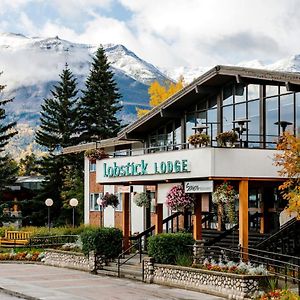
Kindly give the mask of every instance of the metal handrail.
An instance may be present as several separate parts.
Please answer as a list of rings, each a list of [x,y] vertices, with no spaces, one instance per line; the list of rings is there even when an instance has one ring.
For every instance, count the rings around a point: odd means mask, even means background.
[[[298,221],[296,220],[298,219],[294,218],[290,220],[281,227],[279,231],[276,232],[272,235],[266,239],[256,245],[257,248],[262,247],[262,245],[264,245],[268,243],[272,240],[276,238],[289,228],[289,227],[293,225]]]
[[[140,263],[142,262],[142,258],[141,243],[141,239],[138,239],[140,240],[136,243],[132,245],[128,248],[118,255],[117,265],[118,269],[118,277],[120,277],[120,270],[122,265],[123,265],[138,254],[140,255]],[[136,246],[138,243],[138,252],[133,253],[132,255],[122,262],[121,263],[121,259],[125,257],[125,254]]]
[[[261,264],[265,266],[271,274],[284,278],[287,284],[287,280],[291,280],[298,283],[298,293],[300,296],[300,258],[298,257],[281,254],[252,248],[248,248],[230,249],[218,246],[211,246],[209,247],[203,247],[212,250],[216,250],[220,251],[224,253],[228,252],[232,254],[236,261],[240,257],[258,264]],[[255,252],[255,254],[250,252]]]

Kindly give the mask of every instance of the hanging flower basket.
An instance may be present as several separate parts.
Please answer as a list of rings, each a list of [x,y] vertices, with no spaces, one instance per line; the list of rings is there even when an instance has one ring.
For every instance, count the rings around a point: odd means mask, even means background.
[[[231,130],[232,131],[226,131],[218,134],[216,138],[217,142],[220,147],[233,147],[234,145],[238,140],[238,135],[235,131]]]
[[[99,149],[93,149],[87,150],[85,151],[85,155],[89,160],[93,161],[100,160],[106,158],[110,157],[109,156],[104,150],[103,148]]]
[[[149,193],[145,192],[141,192],[143,193],[139,193],[135,194],[133,200],[135,204],[139,207],[144,207],[149,208],[151,203],[151,199]]]
[[[193,202],[194,202],[192,197],[184,192],[184,189],[182,185],[178,185],[171,188],[171,189],[168,193],[166,199],[166,205],[173,210],[182,211],[193,207]]]
[[[107,192],[102,198],[102,202],[101,204],[104,208],[108,206],[111,206],[115,208],[119,205],[119,198],[115,195]]]
[[[220,207],[219,211],[221,212],[223,220],[225,218],[225,214],[226,214],[231,224],[236,223],[235,204],[235,200],[239,199],[238,198],[238,194],[234,189],[232,185],[231,185],[227,182],[222,182],[224,183],[220,184],[212,194],[212,202]]]
[[[197,133],[190,136],[189,135],[188,141],[191,145],[196,146],[208,146],[208,145],[210,142],[210,138],[207,134],[201,133]]]

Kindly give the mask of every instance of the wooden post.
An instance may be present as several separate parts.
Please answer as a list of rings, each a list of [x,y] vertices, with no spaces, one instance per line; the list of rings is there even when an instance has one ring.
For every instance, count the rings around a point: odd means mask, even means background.
[[[193,236],[196,241],[202,240],[202,203],[201,194],[197,194],[194,205],[194,213],[193,232]]]
[[[156,206],[155,223],[155,234],[158,234],[163,232],[163,204],[157,204]]]
[[[248,237],[249,231],[248,226],[249,228],[248,219],[248,181],[249,180],[245,179],[239,182],[239,243],[242,248],[242,251],[246,252],[244,248],[248,248]],[[243,259],[247,261],[247,255],[243,255]]]
[[[130,218],[129,209],[130,211],[129,204],[129,193],[122,193],[122,205],[123,209],[122,220],[123,240],[123,246],[124,250],[128,249],[129,247],[130,226],[130,221],[129,223]]]

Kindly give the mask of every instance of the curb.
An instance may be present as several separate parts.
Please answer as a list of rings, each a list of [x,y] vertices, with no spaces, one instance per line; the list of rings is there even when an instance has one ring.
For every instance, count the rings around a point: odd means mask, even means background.
[[[25,294],[14,291],[1,287],[0,288],[0,292],[2,292],[9,295],[19,298],[27,300],[41,300],[38,298],[26,295]]]

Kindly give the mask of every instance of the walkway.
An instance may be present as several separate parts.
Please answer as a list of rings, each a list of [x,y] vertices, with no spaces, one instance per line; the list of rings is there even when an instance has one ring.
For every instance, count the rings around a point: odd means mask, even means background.
[[[190,291],[172,288],[151,284],[146,284],[129,280],[110,277],[93,275],[86,272],[40,265],[30,264],[2,263],[0,266],[0,299],[9,299],[14,300],[15,298],[8,295],[2,298],[2,289],[15,292],[24,295],[21,299],[35,300],[39,299],[52,300],[131,300],[156,300],[160,299],[169,300],[219,300],[223,298],[213,296]]]

